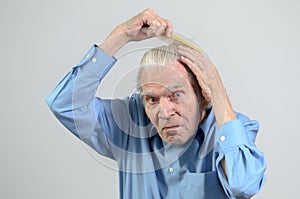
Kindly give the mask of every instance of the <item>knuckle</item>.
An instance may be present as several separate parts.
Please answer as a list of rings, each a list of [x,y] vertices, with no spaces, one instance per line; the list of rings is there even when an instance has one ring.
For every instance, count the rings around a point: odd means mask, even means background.
[[[148,15],[152,13],[156,13],[155,12],[153,9],[149,8],[148,7],[145,11],[144,9],[144,13],[148,14]]]
[[[165,20],[166,23],[169,28],[172,28],[172,24],[169,20]]]
[[[141,16],[147,18],[150,14],[149,10],[148,9],[144,10],[141,14]]]
[[[161,24],[161,27],[164,28],[167,26],[166,22],[163,21]]]
[[[160,23],[156,20],[153,20],[152,23],[154,25],[158,25]]]

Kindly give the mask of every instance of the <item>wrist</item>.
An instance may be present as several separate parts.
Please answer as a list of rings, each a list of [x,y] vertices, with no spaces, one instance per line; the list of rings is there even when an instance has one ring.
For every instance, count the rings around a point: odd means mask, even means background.
[[[232,106],[227,94],[226,93],[219,93],[217,97],[215,96],[212,98],[211,103],[211,104],[213,108],[218,125],[222,125],[227,122],[236,119],[236,115],[235,114]]]
[[[112,56],[124,45],[130,40],[126,37],[126,36],[125,32],[122,29],[121,25],[117,27],[116,27],[105,40],[102,44],[99,45],[99,48],[108,54]]]

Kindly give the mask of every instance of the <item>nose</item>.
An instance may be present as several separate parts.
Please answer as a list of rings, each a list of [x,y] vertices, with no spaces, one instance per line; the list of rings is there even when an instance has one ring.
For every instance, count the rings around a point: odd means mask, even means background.
[[[175,114],[175,107],[174,102],[173,102],[168,98],[170,97],[164,97],[160,99],[159,106],[159,112],[158,117],[164,119],[168,119],[173,115]]]

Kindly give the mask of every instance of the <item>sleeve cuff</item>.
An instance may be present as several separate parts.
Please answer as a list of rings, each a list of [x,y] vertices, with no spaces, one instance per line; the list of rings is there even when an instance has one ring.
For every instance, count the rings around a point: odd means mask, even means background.
[[[93,45],[83,58],[81,60],[79,64],[83,70],[86,70],[102,79],[112,67],[115,63],[117,61],[116,58],[113,57],[109,55],[97,47],[97,45]]]
[[[232,147],[240,145],[249,144],[250,142],[247,136],[247,133],[244,124],[241,120],[237,119],[238,120],[235,120],[227,122],[223,125],[221,135],[220,133],[218,144],[219,142],[220,147],[224,152],[230,150]]]

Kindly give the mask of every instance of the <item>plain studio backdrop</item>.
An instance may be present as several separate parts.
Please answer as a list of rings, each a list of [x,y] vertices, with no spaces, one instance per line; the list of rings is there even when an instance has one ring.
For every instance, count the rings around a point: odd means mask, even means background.
[[[0,0],[0,9],[1,89],[0,170],[0,198],[7,199],[71,198],[76,199],[89,198],[118,198],[118,176],[113,163],[94,154],[66,130],[54,117],[47,107],[45,101],[46,97],[69,70],[76,65],[93,43],[101,43],[114,27],[149,7],[155,9],[157,13],[173,22],[175,31],[188,36],[204,47],[219,69],[235,110],[239,111],[260,122],[261,127],[256,143],[259,149],[265,153],[267,160],[267,181],[261,192],[253,198],[259,199],[272,198],[293,198],[297,192],[299,175],[297,168],[300,162],[299,149],[298,145],[300,137],[298,129],[299,119],[299,91],[300,13],[300,1],[294,0],[252,1],[232,0],[224,1],[220,0],[148,1],[118,1],[114,0],[106,1],[74,0],[70,1],[14,0]],[[135,77],[131,73],[139,56],[139,50],[120,56],[120,61],[103,82],[103,96],[112,96],[111,91],[124,91],[113,83],[123,80],[129,84],[127,90],[132,90],[130,83],[135,80],[125,80]],[[114,92],[113,97],[124,93]]]

